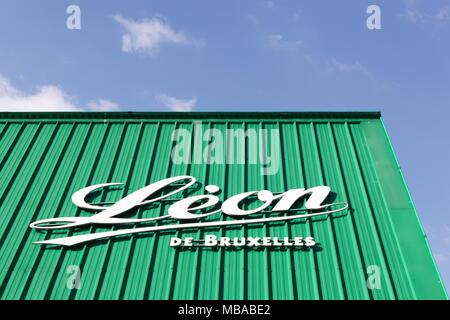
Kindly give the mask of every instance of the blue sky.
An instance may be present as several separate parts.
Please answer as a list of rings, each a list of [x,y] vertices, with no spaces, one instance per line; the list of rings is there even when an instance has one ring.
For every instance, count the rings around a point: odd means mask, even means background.
[[[78,1],[42,0],[38,1],[2,0],[0,6],[0,110],[35,110],[37,105],[44,110],[130,110],[137,111],[192,110],[198,111],[237,110],[259,111],[282,110],[381,110],[408,185],[447,287],[450,288],[450,202],[446,200],[450,193],[450,127],[448,123],[450,116],[450,0],[330,1],[266,1],[262,0],[244,1]],[[66,29],[66,7],[76,3],[81,9],[81,30]],[[366,9],[371,3],[381,7],[381,30],[368,30]]]

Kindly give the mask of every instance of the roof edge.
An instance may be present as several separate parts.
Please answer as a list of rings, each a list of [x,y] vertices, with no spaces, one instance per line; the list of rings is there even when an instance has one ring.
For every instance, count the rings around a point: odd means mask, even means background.
[[[106,119],[119,119],[123,118],[132,119],[165,119],[176,118],[183,119],[200,118],[209,119],[213,118],[248,119],[287,119],[291,118],[310,119],[381,119],[381,112],[377,111],[353,111],[349,112],[343,111],[322,111],[286,112],[130,112],[74,112],[70,111],[68,112],[0,112],[0,119],[66,119],[70,118],[75,119]]]

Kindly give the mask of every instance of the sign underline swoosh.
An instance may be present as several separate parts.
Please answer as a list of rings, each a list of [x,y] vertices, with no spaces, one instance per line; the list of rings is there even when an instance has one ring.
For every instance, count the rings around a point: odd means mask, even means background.
[[[303,218],[307,218],[316,216],[327,215],[340,212],[348,208],[348,203],[335,203],[324,206],[323,208],[328,208],[332,206],[340,205],[344,207],[337,209],[328,211],[296,215],[267,218],[262,218],[228,221],[217,221],[193,223],[184,223],[171,225],[144,227],[103,232],[58,238],[48,240],[33,242],[35,244],[55,245],[68,246],[72,246],[91,241],[117,236],[137,233],[180,229],[200,227],[228,226],[235,225],[244,225],[256,223],[263,223],[270,222],[285,221]]]

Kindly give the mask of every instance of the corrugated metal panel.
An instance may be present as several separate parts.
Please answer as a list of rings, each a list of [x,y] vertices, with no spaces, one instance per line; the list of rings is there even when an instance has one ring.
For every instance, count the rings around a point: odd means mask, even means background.
[[[378,113],[44,113],[1,113],[0,118],[0,271],[0,298],[5,299],[315,299],[383,299],[446,298],[446,294]],[[95,195],[94,202],[112,203],[129,193],[157,180],[184,174],[195,176],[203,185],[216,184],[222,188],[221,199],[245,191],[265,189],[280,192],[292,188],[328,185],[336,194],[336,201],[350,203],[349,214],[321,219],[267,224],[140,234],[118,237],[69,248],[39,246],[31,242],[60,236],[98,232],[112,229],[98,226],[67,231],[39,232],[28,227],[31,222],[47,218],[88,215],[71,204],[70,197],[75,191],[90,185],[107,182],[125,182],[125,187]],[[175,129],[184,128],[193,132],[193,153],[208,147],[207,141],[197,143],[194,121],[202,121],[202,129],[213,128],[223,132],[227,129],[279,129],[281,158],[280,169],[275,175],[261,175],[261,158],[257,164],[177,164],[171,161],[172,135]],[[319,250],[267,249],[175,249],[167,244],[173,235],[201,238],[205,233],[228,236],[278,236],[313,235],[320,243]],[[73,265],[81,267],[81,288],[76,290],[67,289],[68,267]],[[381,269],[381,287],[370,291],[367,284],[368,271],[373,264]],[[164,215],[171,202],[163,202],[159,208],[139,208],[135,216]],[[250,147],[246,144],[235,146],[234,152],[249,157]],[[201,190],[189,190],[184,195],[201,194]],[[219,219],[233,219],[223,216]]]

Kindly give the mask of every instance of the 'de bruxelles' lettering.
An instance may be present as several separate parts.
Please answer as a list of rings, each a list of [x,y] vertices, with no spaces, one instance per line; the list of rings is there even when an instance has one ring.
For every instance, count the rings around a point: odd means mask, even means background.
[[[240,225],[285,221],[316,216],[333,214],[347,209],[348,203],[323,204],[330,192],[330,188],[326,186],[318,186],[307,189],[301,188],[293,189],[274,195],[270,190],[249,191],[234,195],[222,202],[216,194],[221,190],[217,185],[208,185],[204,188],[207,194],[190,196],[175,202],[169,207],[166,215],[148,218],[124,218],[119,216],[133,209],[160,201],[182,192],[196,183],[196,179],[191,176],[177,176],[158,181],[131,193],[110,206],[89,203],[85,200],[89,194],[101,188],[122,185],[122,183],[107,183],[90,186],[75,192],[72,196],[72,202],[80,209],[100,211],[92,216],[60,217],[41,220],[31,223],[30,227],[36,229],[52,230],[94,225],[115,225],[134,224],[160,221],[165,219],[174,221],[174,224],[155,225],[138,227],[132,226],[127,229],[123,229],[64,237],[35,242],[39,244],[49,244],[67,246],[71,246],[95,240],[129,234],[191,228]],[[242,203],[255,195],[261,204],[257,208],[247,209],[242,208]],[[235,219],[221,219],[202,221],[201,220],[221,213]],[[295,202],[305,197],[304,208],[294,208]],[[262,217],[248,218],[250,215],[264,213]],[[281,213],[277,216],[273,216],[273,213]],[[331,206],[339,206],[333,210]],[[286,214],[292,212],[296,214]]]
[[[180,238],[176,237],[172,237],[170,241],[170,246],[175,247],[181,246],[184,247],[200,246],[211,247],[286,247],[313,247],[316,243],[313,237],[294,237],[292,240],[287,237],[280,238],[276,237],[219,237],[215,235],[205,235],[203,240],[197,241],[195,243],[193,237]]]

